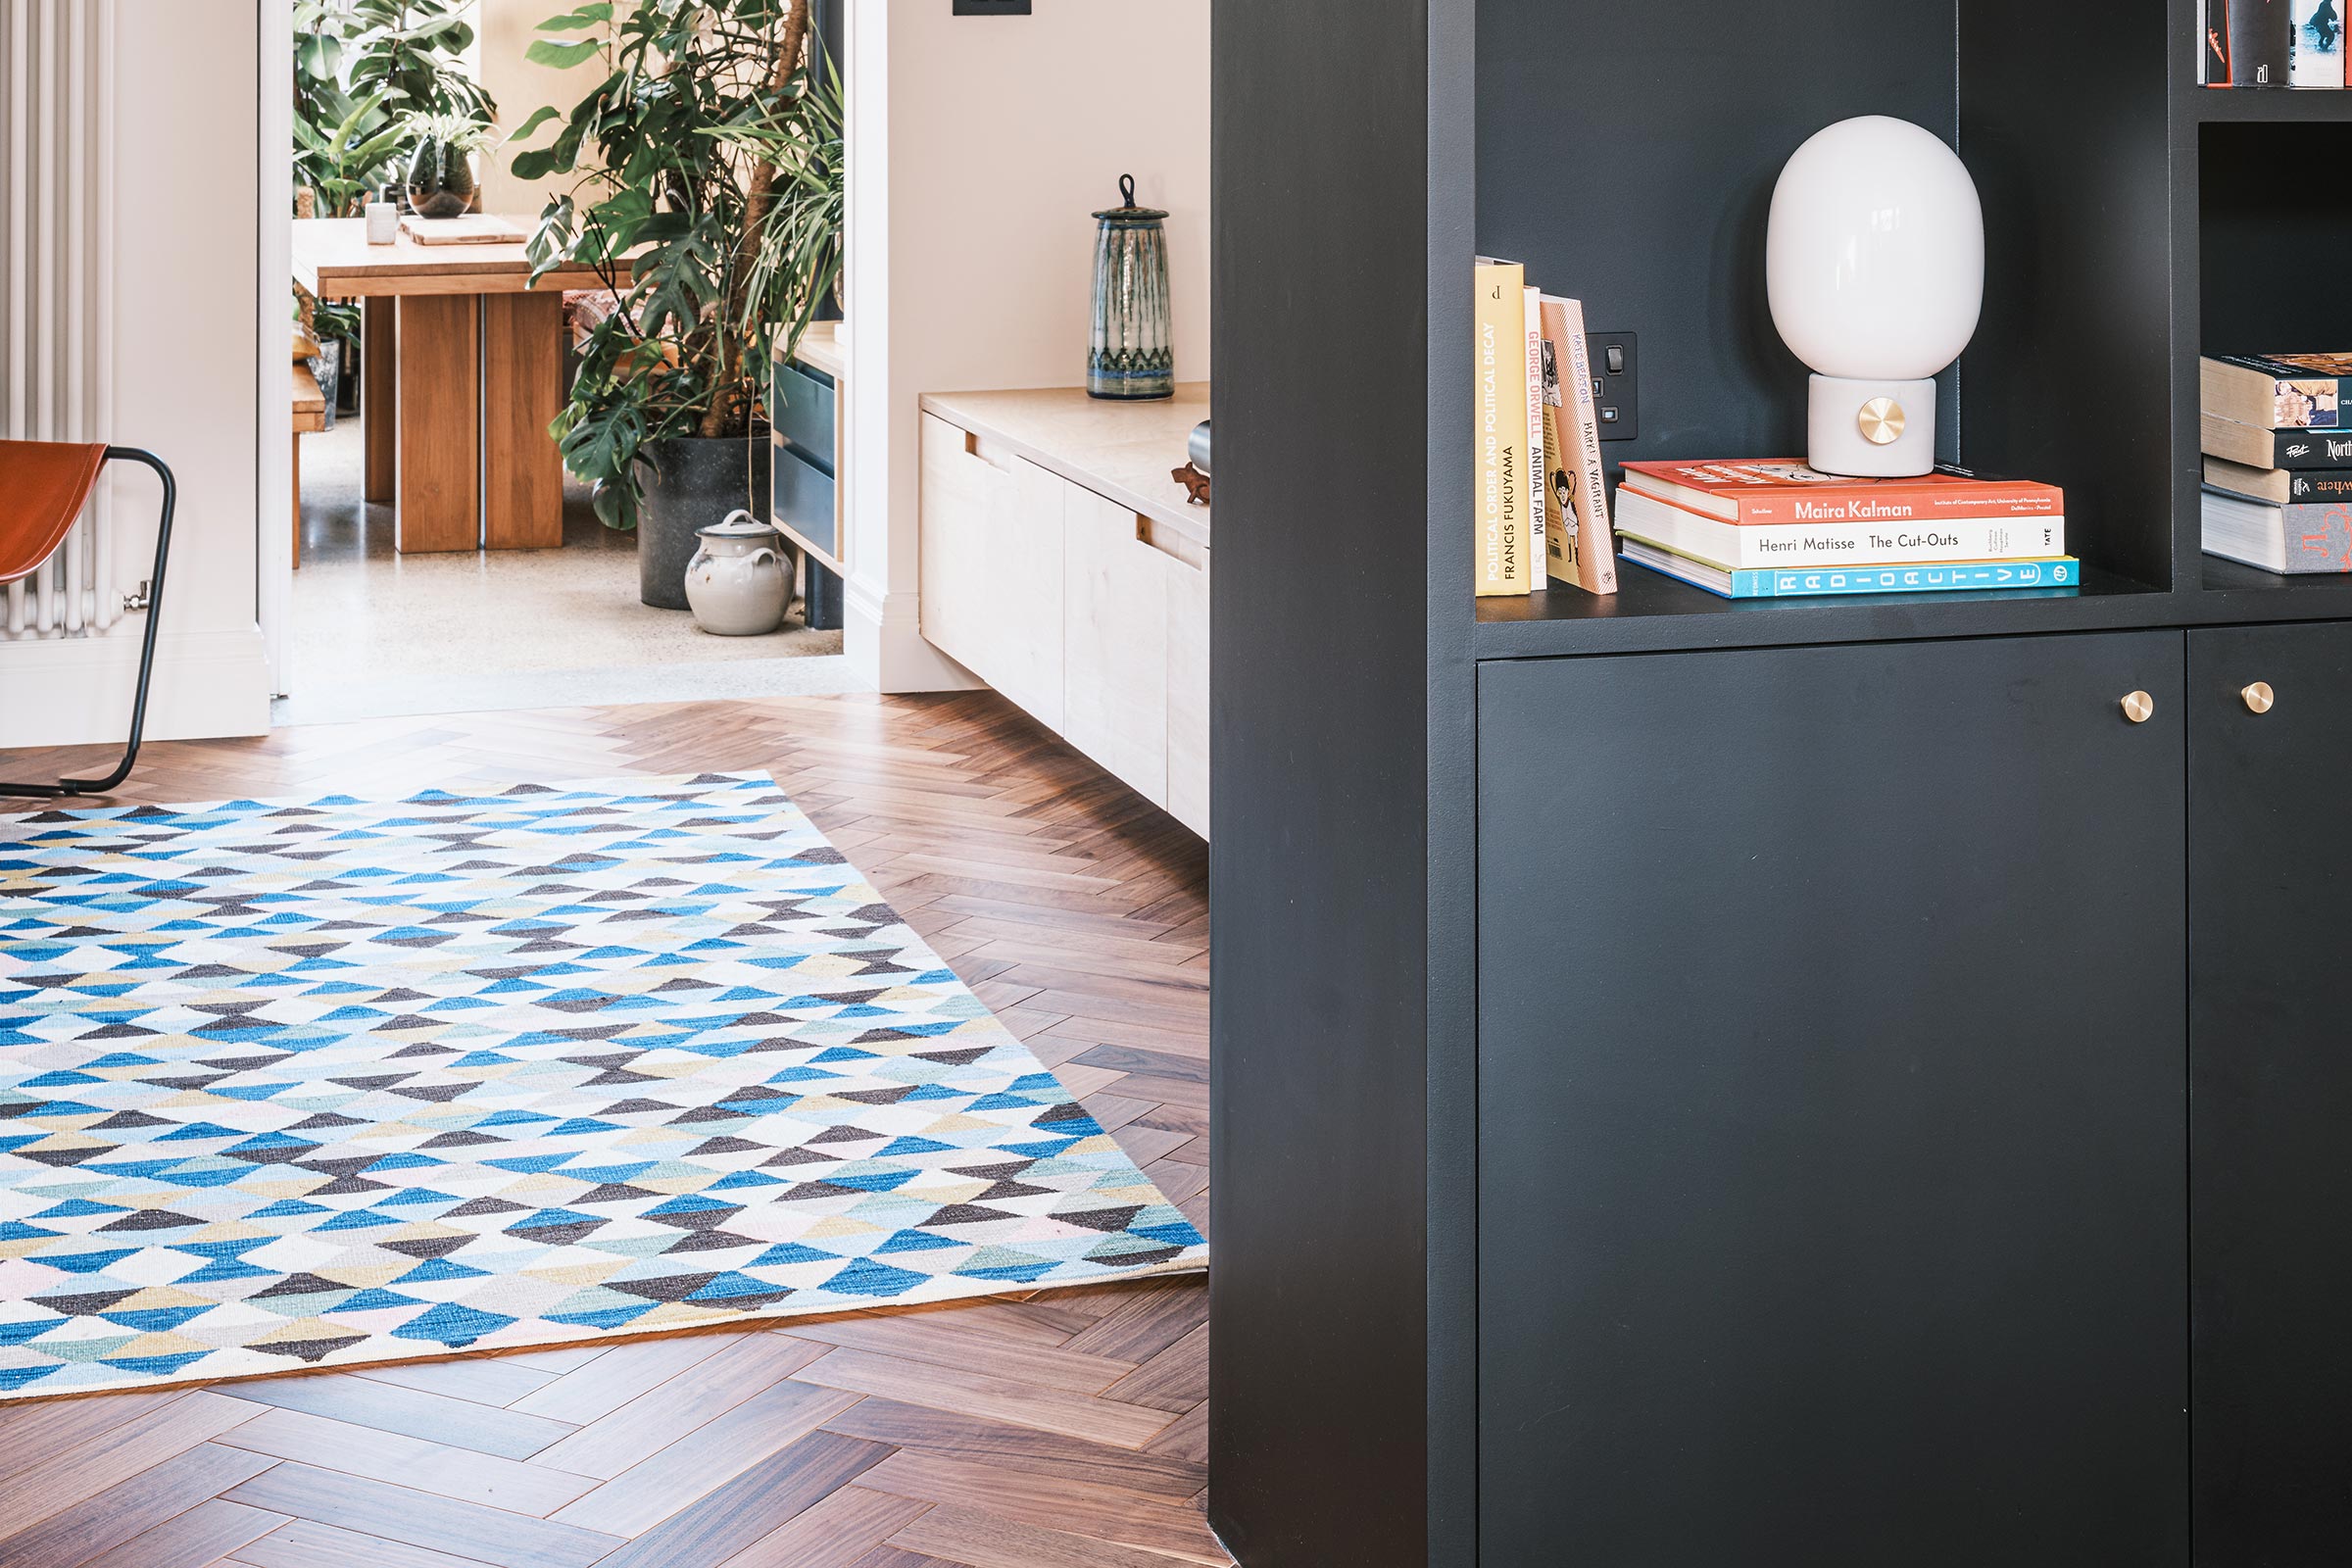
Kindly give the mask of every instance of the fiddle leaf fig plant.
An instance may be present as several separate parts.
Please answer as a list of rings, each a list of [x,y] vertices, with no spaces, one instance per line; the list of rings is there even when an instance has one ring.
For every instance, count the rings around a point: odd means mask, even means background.
[[[569,184],[548,201],[528,247],[536,277],[564,265],[595,268],[620,304],[587,334],[566,405],[554,427],[571,472],[593,484],[598,516],[614,528],[635,526],[645,449],[674,437],[753,437],[772,333],[780,322],[795,342],[839,274],[840,96],[838,80],[811,60],[808,0],[598,0],[544,22],[527,57],[551,68],[593,68],[597,84],[568,112],[545,107],[514,129],[514,141],[557,121],[553,143],[514,156],[512,170],[523,179],[569,176]]]

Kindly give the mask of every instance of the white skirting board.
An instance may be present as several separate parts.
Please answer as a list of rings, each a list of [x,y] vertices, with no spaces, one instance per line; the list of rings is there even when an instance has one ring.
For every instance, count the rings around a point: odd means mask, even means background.
[[[920,594],[908,591],[879,594],[867,583],[854,576],[844,582],[844,651],[855,673],[867,688],[887,695],[981,689],[986,684],[925,639],[920,632]]]
[[[0,748],[120,743],[127,734],[143,616],[129,616],[117,634],[107,637],[25,641],[0,644]],[[263,637],[257,627],[239,631],[166,632],[159,641],[145,734],[148,740],[259,735],[270,729],[270,673]]]

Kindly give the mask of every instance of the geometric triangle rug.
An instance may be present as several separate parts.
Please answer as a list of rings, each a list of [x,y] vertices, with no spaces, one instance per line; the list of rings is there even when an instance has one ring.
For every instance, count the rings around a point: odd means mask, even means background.
[[[1203,1239],[1057,1081],[889,907],[765,774],[705,774],[405,798],[55,810],[0,818],[0,1398],[217,1380],[1025,1291],[1205,1266]]]

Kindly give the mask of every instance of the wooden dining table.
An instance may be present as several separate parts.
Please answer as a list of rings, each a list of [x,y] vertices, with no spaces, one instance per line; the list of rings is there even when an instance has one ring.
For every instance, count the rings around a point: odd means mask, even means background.
[[[364,301],[362,359],[366,498],[395,506],[395,548],[404,553],[554,548],[563,544],[562,455],[548,427],[561,409],[564,290],[604,288],[606,279],[589,267],[565,267],[533,281],[523,243],[420,244],[404,232],[391,246],[367,243],[363,219],[293,220],[294,279],[318,298]]]

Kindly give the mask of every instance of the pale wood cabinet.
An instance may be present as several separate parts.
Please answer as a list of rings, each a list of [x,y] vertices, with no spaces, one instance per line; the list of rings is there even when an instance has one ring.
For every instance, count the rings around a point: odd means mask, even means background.
[[[1068,485],[1058,477],[1023,460],[995,450],[971,433],[924,415],[922,444],[924,509],[920,564],[922,629],[925,637],[1048,726],[1059,730],[1064,723],[1063,513]]]
[[[1166,805],[1168,738],[1168,561],[1142,537],[1146,523],[1138,514],[1089,491],[1067,486],[1063,532],[1064,587],[1064,738],[1146,797]]]
[[[1031,458],[1048,457],[1065,471],[1076,465],[1032,443],[959,425],[926,402],[921,438],[921,627],[927,639],[1142,795],[1204,837],[1208,830],[1208,600],[1211,557],[1203,516],[1181,528],[1084,482]],[[1053,394],[986,394],[971,397],[1045,399]]]

